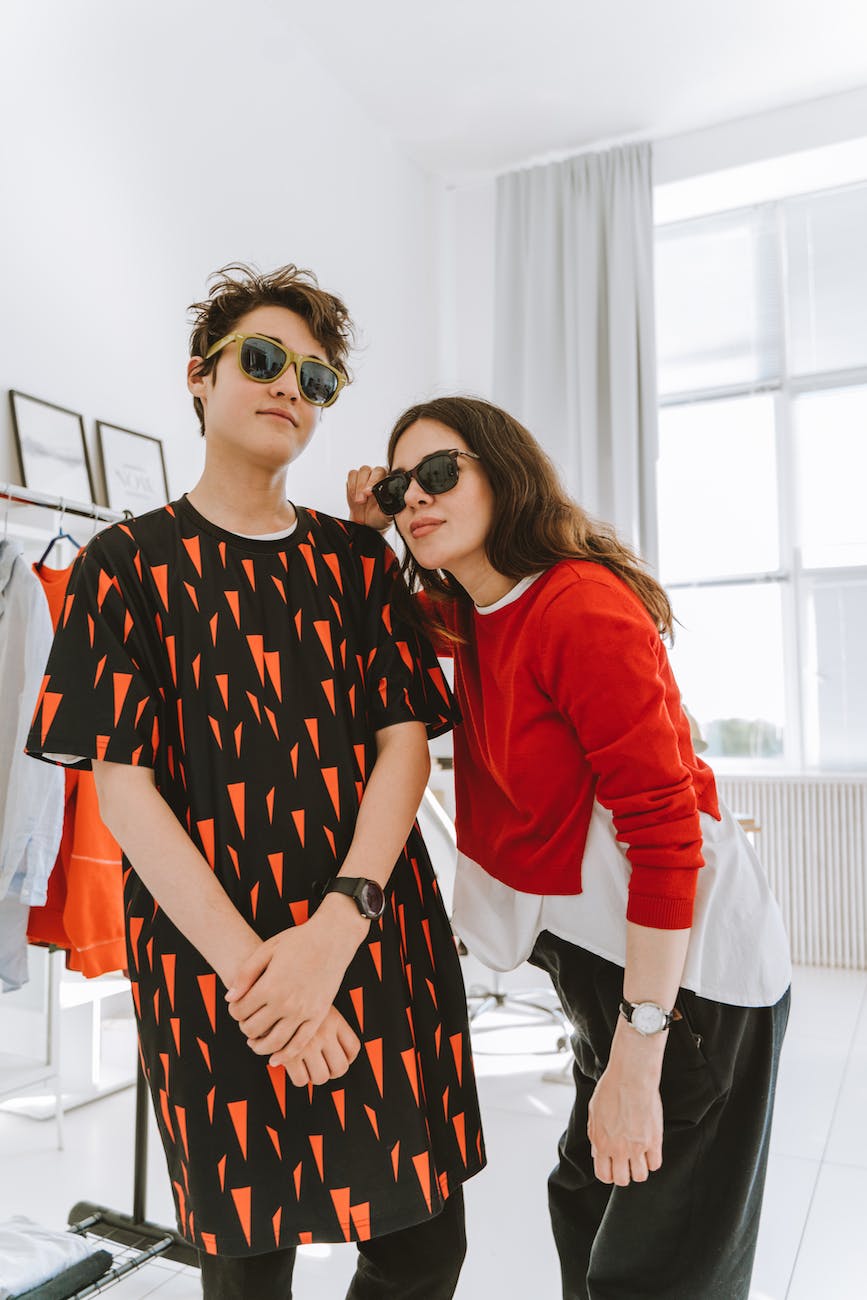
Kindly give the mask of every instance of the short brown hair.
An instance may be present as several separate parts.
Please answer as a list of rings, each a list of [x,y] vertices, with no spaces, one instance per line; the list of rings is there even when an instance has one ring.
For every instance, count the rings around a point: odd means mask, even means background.
[[[672,638],[674,618],[667,595],[638,556],[617,535],[612,526],[592,518],[566,494],[554,464],[531,433],[507,412],[487,401],[463,396],[446,396],[413,406],[398,418],[388,442],[388,465],[392,464],[397,441],[418,419],[434,420],[457,432],[470,450],[476,453],[492,488],[494,500],[493,522],[485,543],[486,556],[495,571],[518,580],[545,569],[563,559],[573,558],[597,562],[616,574],[637,595],[660,633]],[[421,569],[407,549],[402,566],[411,591],[420,586],[434,597],[467,597],[463,589],[448,572]]]
[[[324,350],[328,361],[350,382],[347,359],[354,340],[354,328],[345,304],[334,295],[320,288],[316,276],[310,271],[287,264],[266,275],[243,263],[231,263],[209,276],[210,291],[207,299],[191,305],[189,309],[193,314],[193,325],[190,337],[190,357],[204,357],[211,346],[233,330],[244,316],[259,306],[273,305],[287,308],[301,317]],[[199,373],[204,376],[214,371],[221,353],[202,363]],[[204,435],[204,410],[199,397],[192,399]]]

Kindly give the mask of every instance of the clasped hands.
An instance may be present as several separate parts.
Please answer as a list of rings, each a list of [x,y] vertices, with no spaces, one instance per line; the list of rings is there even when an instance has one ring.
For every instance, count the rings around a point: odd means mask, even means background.
[[[294,1085],[319,1084],[344,1075],[360,1050],[360,1040],[333,1002],[358,943],[343,944],[334,929],[326,926],[316,913],[308,922],[284,931],[262,943],[238,968],[226,996],[229,1012],[238,1023],[253,1053],[268,1057],[271,1065],[283,1065]]]

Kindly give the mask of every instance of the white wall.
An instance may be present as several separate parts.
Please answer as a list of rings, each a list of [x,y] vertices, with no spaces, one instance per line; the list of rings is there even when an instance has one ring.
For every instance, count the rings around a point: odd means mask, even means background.
[[[669,220],[813,188],[867,179],[867,92],[866,88],[654,142],[654,176],[657,217]],[[452,194],[454,217],[446,255],[457,286],[453,331],[460,344],[459,364],[455,371],[456,388],[491,396],[493,366],[495,219],[495,177],[486,175],[456,187]]]
[[[290,8],[279,0],[260,0],[252,10],[231,0],[3,0],[0,17],[3,75],[0,84],[0,303],[0,481],[18,478],[6,390],[14,388],[83,413],[92,446],[96,418],[163,438],[173,496],[193,485],[201,466],[202,447],[184,376],[187,348],[187,304],[205,295],[207,273],[232,260],[251,260],[266,270],[289,260],[314,269],[323,285],[343,295],[361,329],[364,348],[354,363],[357,381],[324,416],[318,436],[289,476],[293,499],[342,513],[342,483],[347,466],[381,454],[389,424],[404,406],[428,393],[437,371],[435,184],[410,163],[294,36]]]

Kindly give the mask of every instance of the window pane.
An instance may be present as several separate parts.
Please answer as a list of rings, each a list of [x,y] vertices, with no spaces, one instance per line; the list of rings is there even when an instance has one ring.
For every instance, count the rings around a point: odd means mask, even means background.
[[[852,581],[830,585],[814,585],[807,600],[809,625],[806,670],[806,743],[808,764],[827,769],[867,768],[867,675],[864,670],[867,641],[867,581]]]
[[[670,655],[684,703],[698,721],[708,746],[705,758],[720,756],[765,758],[782,757],[785,720],[781,594],[778,583],[675,591],[672,595],[675,614],[680,623]]]
[[[777,378],[780,368],[781,313],[776,262],[774,217],[769,207],[741,211],[662,228],[657,232],[655,266],[657,329],[660,393],[669,394]]]
[[[867,238],[867,186],[855,186],[846,189],[787,201],[784,206],[787,251],[790,353],[790,370],[796,374],[840,369],[867,364]]]
[[[798,513],[798,542],[802,549],[802,564],[807,568],[867,565],[867,387],[859,386],[807,394],[795,400],[793,405]]]
[[[671,407],[660,410],[658,482],[660,571],[665,582],[773,571],[779,567],[776,464],[773,397],[767,394]]]

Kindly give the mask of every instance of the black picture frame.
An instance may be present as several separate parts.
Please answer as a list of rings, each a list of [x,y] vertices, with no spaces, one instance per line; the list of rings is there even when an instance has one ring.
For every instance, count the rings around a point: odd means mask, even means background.
[[[158,438],[106,422],[97,420],[97,435],[109,507],[113,510],[128,510],[135,516],[165,505],[169,499],[169,489],[162,440]]]
[[[22,485],[46,494],[68,500],[89,503],[95,501],[95,487],[85,435],[83,416],[79,413],[17,390],[9,390],[14,438],[20,466]]]

